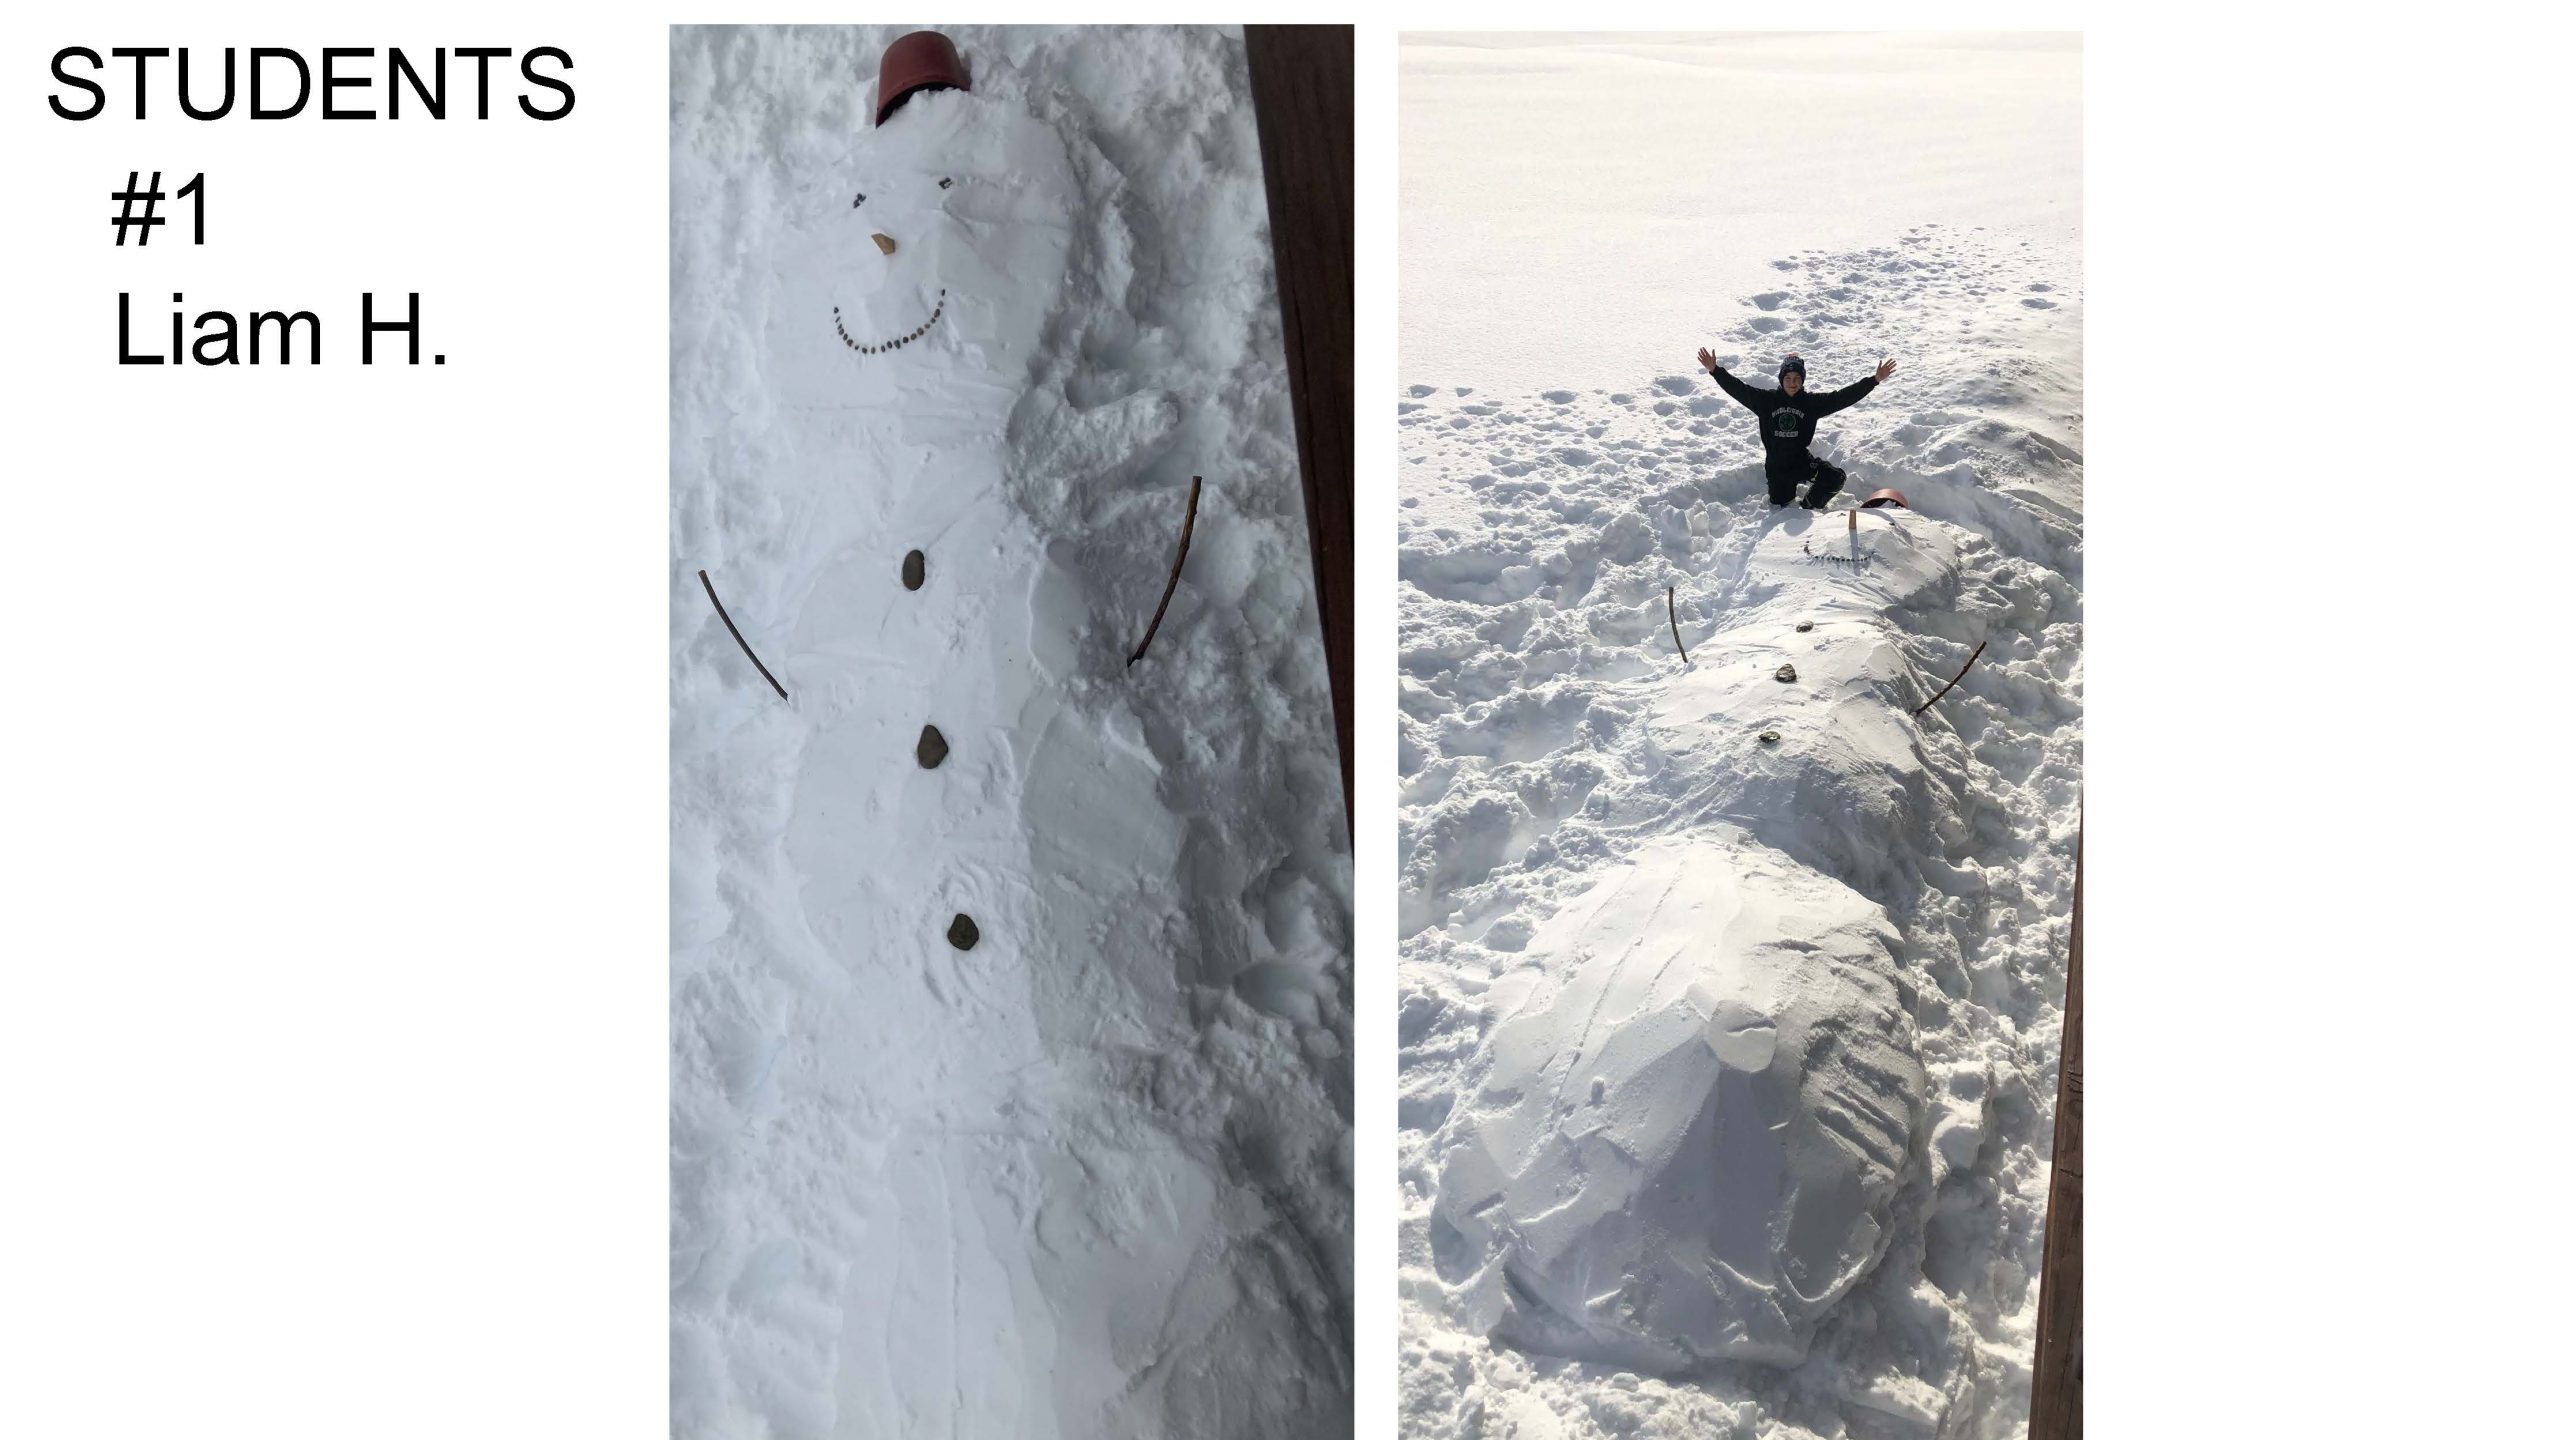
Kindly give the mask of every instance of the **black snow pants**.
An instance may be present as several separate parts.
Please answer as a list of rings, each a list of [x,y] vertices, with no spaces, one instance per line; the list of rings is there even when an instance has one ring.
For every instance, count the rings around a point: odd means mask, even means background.
[[[1823,459],[1808,454],[1783,460],[1778,457],[1770,457],[1766,465],[1769,499],[1774,507],[1783,507],[1794,501],[1798,486],[1810,479],[1811,483],[1802,500],[1803,507],[1810,510],[1822,509],[1847,481],[1845,470]]]

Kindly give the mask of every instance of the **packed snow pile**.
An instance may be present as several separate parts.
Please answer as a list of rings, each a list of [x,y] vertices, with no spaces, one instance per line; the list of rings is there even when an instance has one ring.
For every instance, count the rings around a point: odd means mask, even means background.
[[[1767,863],[1734,844],[1681,842],[1642,851],[1555,914],[1487,991],[1486,1066],[1448,1128],[1437,1215],[1467,1246],[1479,1284],[1498,1275],[1536,1300],[1534,1315],[1562,1317],[1549,1343],[1659,1370],[1706,1356],[1800,1362],[1813,1325],[1879,1257],[1885,1215],[1915,1123],[1921,1078],[1908,1020],[1892,991],[1884,918],[1869,900],[1813,871]]]
[[[2010,1436],[2023,1433],[2064,979],[2079,777],[2079,342],[2077,257],[2000,230],[1917,226],[1878,246],[1779,256],[1721,325],[1663,358],[1711,344],[1746,381],[1769,386],[1784,352],[1803,353],[1814,389],[1837,389],[1896,355],[1897,376],[1825,424],[1818,442],[1853,478],[1831,512],[1770,509],[1755,422],[1691,361],[1642,384],[1512,395],[1418,381],[1403,404],[1401,930],[1403,1415],[1415,1435]],[[1847,507],[1885,486],[1911,502],[1856,512]]]
[[[1256,137],[1239,37],[1211,30],[954,30],[972,87],[920,94],[875,128],[871,80],[898,26],[831,29],[677,29],[673,43],[673,1407],[679,1436],[1286,1437],[1348,1428],[1348,854],[1306,544]],[[1206,484],[1182,585],[1145,660],[1126,663],[1163,589],[1193,474]],[[774,694],[711,610],[698,569],[790,696]]]

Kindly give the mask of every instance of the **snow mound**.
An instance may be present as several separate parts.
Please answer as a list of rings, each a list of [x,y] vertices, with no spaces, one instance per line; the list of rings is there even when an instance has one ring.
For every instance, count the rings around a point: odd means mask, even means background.
[[[1756,860],[1745,846],[1694,842],[1651,846],[1551,917],[1490,993],[1487,1067],[1446,1136],[1437,1221],[1545,1309],[1524,1318],[1563,1348],[1662,1369],[1716,1356],[1792,1364],[1803,1359],[1811,1327],[1881,1255],[1888,1204],[1908,1157],[1923,1083],[1909,1019],[1895,996],[1883,912],[1855,892],[1799,866]]]

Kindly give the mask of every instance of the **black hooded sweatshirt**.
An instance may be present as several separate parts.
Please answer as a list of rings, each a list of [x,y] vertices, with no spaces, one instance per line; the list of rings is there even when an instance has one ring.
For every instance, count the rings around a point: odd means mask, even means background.
[[[1872,375],[1839,390],[1819,393],[1803,389],[1791,397],[1776,389],[1765,389],[1745,384],[1720,366],[1709,373],[1722,390],[1757,416],[1760,436],[1767,453],[1766,468],[1773,475],[1801,475],[1810,470],[1809,448],[1818,420],[1858,402],[1874,389],[1877,382]]]

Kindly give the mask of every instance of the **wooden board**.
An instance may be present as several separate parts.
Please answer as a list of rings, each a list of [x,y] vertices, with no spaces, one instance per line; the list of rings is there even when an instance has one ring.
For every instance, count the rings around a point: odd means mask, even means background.
[[[1352,26],[1247,26],[1245,40],[1264,171],[1302,480],[1346,811],[1352,796],[1352,258]]]
[[[2082,1258],[2081,883],[2082,862],[2075,849],[2074,901],[2067,959],[2066,1001],[2051,1183],[2041,1279],[2036,1349],[2031,1387],[2029,1440],[2078,1440],[2082,1433]]]

